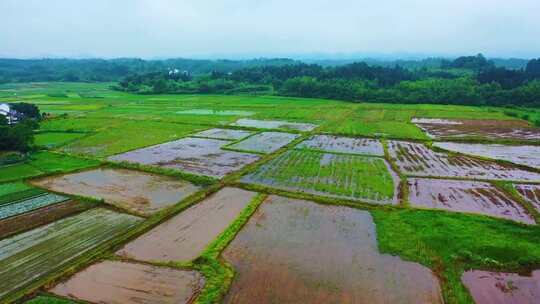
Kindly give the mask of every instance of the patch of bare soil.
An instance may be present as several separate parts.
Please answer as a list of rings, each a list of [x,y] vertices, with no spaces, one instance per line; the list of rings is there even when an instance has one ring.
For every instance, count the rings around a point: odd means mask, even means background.
[[[507,273],[472,270],[465,272],[462,276],[462,281],[469,290],[474,300],[478,304],[535,304],[539,303],[540,297],[540,271],[538,270],[532,272],[531,276],[522,276],[516,273]]]

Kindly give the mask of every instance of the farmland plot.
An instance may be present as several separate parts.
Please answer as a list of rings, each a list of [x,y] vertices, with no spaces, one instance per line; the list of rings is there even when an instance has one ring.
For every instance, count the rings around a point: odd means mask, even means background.
[[[266,163],[254,172],[242,178],[242,182],[258,184],[286,190],[300,191],[328,196],[366,201],[376,203],[397,204],[397,193],[396,188],[398,184],[397,177],[392,174],[389,167],[383,159],[353,155],[323,153],[314,151],[298,150],[291,150]]]
[[[525,199],[532,204],[537,211],[540,212],[540,185],[535,185],[517,184],[519,185],[515,185],[515,187],[519,194]]]
[[[526,211],[523,207],[495,187],[488,183],[482,182],[433,179],[412,178],[408,180],[409,190],[409,200],[412,206],[438,209],[442,209],[450,211],[482,214],[516,221],[528,224],[535,224],[534,220]]]
[[[464,155],[450,155],[446,153],[436,152],[422,144],[399,141],[389,141],[389,148],[390,155],[397,164],[400,170],[404,173],[411,176],[428,177],[449,177],[492,180],[529,181],[540,181],[540,174],[519,169],[508,165],[504,165],[489,161],[472,158]]]
[[[224,129],[214,128],[196,133],[191,136],[198,137],[228,140],[239,140],[248,136],[254,132],[242,130]]]
[[[298,123],[285,121],[269,120],[240,119],[231,125],[236,126],[249,127],[263,129],[279,129],[301,131],[311,131],[317,127],[317,125],[308,123]]]
[[[532,304],[537,303],[540,298],[540,270],[536,270],[532,272],[531,276],[523,276],[516,273],[491,272],[486,271],[473,270],[465,272],[462,276],[462,280],[464,284],[470,292],[476,304],[494,304],[498,303],[513,304]]]
[[[432,146],[455,152],[476,156],[508,161],[517,164],[540,169],[540,146],[530,146],[528,145],[514,146],[495,144],[473,144],[449,142],[435,142]]]
[[[292,141],[301,135],[288,133],[278,132],[262,132],[232,145],[228,146],[228,148],[250,152],[267,153],[271,153],[290,143]]]
[[[194,271],[187,271],[149,265],[131,263],[116,261],[104,261],[93,265],[76,274],[67,281],[58,285],[49,291],[55,294],[77,300],[82,300],[94,303],[191,303],[204,284],[204,279],[200,274]]]
[[[15,182],[11,183],[0,184],[0,206],[4,204],[10,203],[16,201],[25,199],[40,195],[44,193],[43,189],[35,188],[31,187],[26,184],[22,182]]]
[[[131,230],[141,219],[130,215],[117,213],[99,208],[84,212],[9,238],[0,240],[0,278],[0,298],[25,286],[37,278],[66,267],[77,258],[104,243]]]
[[[212,196],[186,210],[133,241],[116,253],[121,256],[143,261],[157,261],[161,262],[176,261],[188,262],[197,258],[208,245],[234,220],[256,195],[256,193],[234,188],[224,188]]]
[[[402,261],[399,257],[379,253],[376,237],[375,225],[369,212],[338,206],[325,206],[306,201],[270,196],[259,208],[246,225],[223,253],[223,257],[232,264],[237,273],[224,303],[426,303],[442,303],[438,280],[429,269],[416,263]]]
[[[18,201],[11,202],[0,206],[0,220],[4,219],[38,209],[44,207],[62,202],[67,201],[69,198],[55,194],[45,194],[38,196]]]
[[[172,169],[177,169],[196,174],[200,174],[220,178],[232,172],[240,169],[246,165],[259,159],[259,155],[230,151],[222,150],[221,147],[229,143],[229,141],[213,139],[193,138],[182,139],[158,145],[129,152],[108,158],[113,161],[123,161]]]
[[[92,204],[78,202],[69,200],[67,201],[50,205],[15,216],[0,220],[0,239],[20,232],[29,230],[39,226],[53,222],[75,213],[83,211],[92,207]]]
[[[169,206],[173,205],[200,189],[199,187],[188,182],[179,180],[172,178],[138,171],[122,169],[106,169],[100,168],[94,170],[86,171],[60,176],[49,177],[34,181],[33,184],[55,191],[70,194],[90,197],[98,199],[103,199],[107,202],[122,208],[145,215],[149,215]]]
[[[383,147],[380,141],[375,139],[341,137],[330,135],[315,135],[304,141],[297,146],[297,148],[314,150],[326,152],[344,153],[377,156],[384,156],[384,152]]]
[[[490,139],[508,139],[531,140],[540,140],[540,128],[534,128],[529,126],[527,122],[515,120],[451,120],[429,119],[422,118],[411,121],[414,123],[428,134],[431,138],[452,138],[475,137]]]
[[[176,114],[198,115],[209,115],[230,116],[250,116],[256,114],[256,113],[251,111],[237,110],[230,110],[210,109],[187,109],[189,110],[185,110],[177,111]]]

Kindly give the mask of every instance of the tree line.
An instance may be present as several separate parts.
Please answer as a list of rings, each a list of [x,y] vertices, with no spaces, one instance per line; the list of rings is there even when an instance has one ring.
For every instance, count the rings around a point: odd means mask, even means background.
[[[121,80],[115,88],[119,90],[144,94],[177,93],[216,93],[223,94],[246,93],[275,94],[287,96],[337,99],[356,102],[361,101],[393,103],[421,103],[506,106],[540,106],[540,59],[530,60],[523,69],[513,69],[500,67],[480,54],[475,56],[463,56],[451,61],[441,61],[439,68],[427,68],[409,69],[399,66],[376,66],[361,62],[357,62],[339,66],[323,66],[316,64],[297,63],[281,65],[266,65],[249,67],[230,72],[219,71],[215,70],[208,74],[196,76],[184,73],[158,72],[131,75]]]

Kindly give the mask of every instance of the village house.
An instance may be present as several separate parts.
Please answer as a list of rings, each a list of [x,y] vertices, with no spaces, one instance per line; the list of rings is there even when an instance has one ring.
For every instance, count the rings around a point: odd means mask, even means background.
[[[6,117],[8,122],[8,124],[12,124],[17,122],[17,121],[21,119],[21,115],[16,111],[12,109],[10,105],[7,103],[0,103],[0,115],[2,115]]]

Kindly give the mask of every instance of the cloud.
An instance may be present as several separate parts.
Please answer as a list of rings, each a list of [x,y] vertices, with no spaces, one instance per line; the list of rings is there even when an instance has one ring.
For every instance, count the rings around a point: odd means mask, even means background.
[[[540,20],[537,13],[540,9],[540,1],[534,0],[503,1],[499,0],[440,0],[380,0],[376,1],[358,0],[295,0],[224,0],[220,1],[200,0],[96,0],[92,1],[72,0],[1,0],[0,8],[0,55],[15,57],[64,56],[129,57],[165,57],[227,55],[269,56],[308,53],[377,53],[470,54],[482,52],[492,56],[540,56]]]

